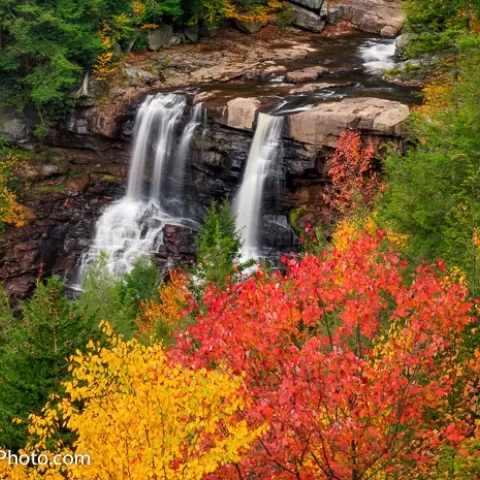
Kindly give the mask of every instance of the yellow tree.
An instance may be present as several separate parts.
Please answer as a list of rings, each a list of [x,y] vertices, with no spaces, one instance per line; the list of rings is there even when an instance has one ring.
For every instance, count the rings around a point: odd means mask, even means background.
[[[238,462],[251,443],[266,430],[265,425],[252,431],[240,415],[246,403],[242,387],[243,377],[228,375],[215,371],[185,369],[168,358],[160,344],[145,346],[136,340],[126,341],[114,334],[109,325],[104,323],[103,328],[108,340],[106,347],[90,341],[88,354],[79,353],[71,359],[72,381],[65,383],[65,395],[45,407],[42,416],[32,415],[29,429],[32,439],[27,448],[28,452],[45,452],[50,449],[50,454],[89,455],[90,461],[74,466],[59,466],[57,470],[70,479],[132,479],[198,480],[225,464]],[[59,440],[55,443],[55,433],[61,427],[75,434],[76,440],[70,449]],[[47,472],[45,467],[37,466],[35,470],[26,471],[24,478],[56,479],[54,471]]]

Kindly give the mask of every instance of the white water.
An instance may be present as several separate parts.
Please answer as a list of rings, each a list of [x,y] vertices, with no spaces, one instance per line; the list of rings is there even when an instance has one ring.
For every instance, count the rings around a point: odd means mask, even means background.
[[[167,223],[171,225],[184,225],[193,223],[187,219],[173,215],[170,211],[165,186],[170,183],[168,178],[173,160],[173,170],[175,177],[179,177],[182,191],[178,191],[179,185],[175,185],[177,198],[182,200],[186,164],[191,140],[199,121],[201,106],[197,106],[183,133],[177,155],[173,155],[176,143],[175,128],[186,107],[185,98],[179,95],[170,94],[148,97],[140,107],[137,117],[126,195],[121,199],[108,207],[97,222],[95,236],[88,252],[82,256],[79,277],[80,283],[101,251],[109,255],[109,269],[112,274],[119,274],[131,270],[136,259],[140,256],[156,253],[163,242],[163,228]]]
[[[282,117],[275,117],[260,113],[255,133],[251,147],[244,176],[238,193],[234,201],[234,213],[236,217],[236,228],[240,230],[243,243],[242,260],[255,259],[259,258],[259,229],[262,212],[262,201],[265,182],[279,152],[282,123]]]
[[[396,64],[394,60],[395,50],[395,39],[390,40],[382,40],[374,41],[372,40],[368,41],[363,45],[359,47],[358,52],[363,61],[363,65],[367,72],[374,74],[380,74],[387,70],[394,68]]]

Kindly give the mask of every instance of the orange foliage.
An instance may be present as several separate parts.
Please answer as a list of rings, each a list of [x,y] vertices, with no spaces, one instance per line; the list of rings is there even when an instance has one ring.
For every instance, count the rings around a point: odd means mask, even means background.
[[[182,312],[187,301],[187,278],[185,272],[179,269],[170,272],[170,281],[164,284],[158,289],[160,302],[150,300],[142,303],[140,309],[140,313],[137,319],[137,324],[139,328],[139,333],[142,334],[151,331],[153,325],[159,321],[163,322],[173,329],[178,325]]]
[[[447,108],[452,104],[451,97],[453,92],[454,80],[451,73],[443,72],[439,72],[431,78],[423,90],[423,104],[420,106],[414,107],[414,111],[415,111],[423,115],[429,115],[437,113]]]

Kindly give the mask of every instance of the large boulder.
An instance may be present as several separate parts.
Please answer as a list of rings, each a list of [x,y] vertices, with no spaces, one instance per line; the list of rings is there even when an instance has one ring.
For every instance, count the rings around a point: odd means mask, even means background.
[[[324,19],[323,15],[318,14],[294,4],[289,4],[293,15],[292,23],[297,26],[303,29],[317,33],[321,33],[324,28],[326,23]]]
[[[157,79],[157,77],[151,73],[143,69],[137,68],[126,64],[124,71],[124,75],[129,81],[132,86],[139,87],[143,87],[147,85],[152,85]]]
[[[240,97],[227,102],[227,125],[232,128],[245,129],[252,129],[255,119],[256,113],[261,104],[259,100],[255,98],[244,98]]]
[[[198,40],[199,34],[199,26],[200,25],[196,24],[191,26],[185,27],[183,31],[185,36],[187,40],[195,44]]]
[[[289,136],[296,141],[321,147],[335,148],[341,134],[348,128],[357,128],[373,136],[390,137],[401,137],[404,133],[404,124],[409,114],[409,107],[398,102],[382,99],[365,97],[367,98],[351,98],[336,102],[321,104],[310,110],[289,116]]]
[[[0,110],[0,137],[5,137],[9,143],[28,149],[32,149],[34,145],[34,139],[33,130],[38,120],[33,112],[28,116],[25,112],[21,112],[8,108]]]
[[[156,51],[163,47],[168,47],[169,45],[170,39],[173,33],[173,25],[162,25],[161,27],[152,32],[148,34],[148,48],[153,51]]]
[[[244,21],[236,19],[234,19],[234,22],[238,29],[244,33],[251,34],[257,33],[259,30],[267,24],[264,22],[260,22]]]
[[[351,22],[357,29],[367,32],[380,34],[386,36],[394,36],[398,34],[405,19],[405,15],[400,6],[400,0],[394,0],[390,1],[382,0],[358,0],[351,4],[342,5],[343,18]]]

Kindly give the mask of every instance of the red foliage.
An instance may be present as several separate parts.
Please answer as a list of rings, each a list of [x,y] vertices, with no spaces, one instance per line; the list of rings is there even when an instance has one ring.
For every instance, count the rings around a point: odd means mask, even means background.
[[[343,252],[332,250],[321,258],[307,255],[303,261],[285,260],[289,272],[268,277],[261,273],[223,291],[212,288],[205,295],[208,312],[198,319],[198,323],[179,335],[177,347],[172,353],[177,359],[199,368],[226,367],[237,373],[245,372],[245,385],[253,404],[243,413],[253,426],[269,421],[270,430],[239,465],[227,467],[211,478],[300,479],[332,479],[343,480],[375,478],[376,472],[403,471],[399,466],[403,461],[414,460],[421,464],[432,460],[435,447],[449,438],[464,434],[468,425],[437,417],[433,423],[425,408],[447,413],[452,392],[458,381],[450,365],[458,360],[462,333],[471,320],[471,307],[466,286],[443,280],[437,267],[420,266],[407,285],[402,278],[405,266],[397,254],[383,246],[380,231],[377,237],[364,236],[355,241]],[[409,468],[407,478],[415,478]]]
[[[374,150],[372,144],[364,149],[360,133],[353,131],[348,131],[341,135],[329,172],[331,183],[326,189],[323,198],[325,203],[324,214],[327,220],[331,221],[350,214],[358,207],[371,208],[376,194],[384,188],[384,184],[375,171],[373,167]]]

